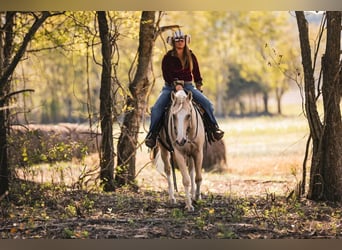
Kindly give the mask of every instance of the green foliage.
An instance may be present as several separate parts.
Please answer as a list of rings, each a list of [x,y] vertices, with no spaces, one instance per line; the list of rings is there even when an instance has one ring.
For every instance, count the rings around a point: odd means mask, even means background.
[[[299,68],[298,56],[299,46],[296,40],[295,23],[288,12],[251,11],[247,12],[205,11],[176,11],[165,12],[159,25],[180,25],[184,31],[193,37],[190,46],[198,57],[202,75],[204,79],[204,92],[214,104],[216,112],[220,115],[225,115],[230,112],[226,107],[232,104],[225,101],[231,82],[226,81],[230,76],[230,67],[240,68],[240,74],[247,83],[255,82],[270,93],[277,91],[281,93],[288,88],[290,75],[294,80]],[[35,89],[34,98],[30,96],[24,96],[19,99],[18,120],[28,119],[38,122],[50,123],[63,122],[83,122],[90,118],[96,121],[99,107],[100,52],[101,48],[95,20],[95,11],[67,11],[62,15],[51,17],[38,32],[29,49],[34,55],[21,62],[21,70],[16,72],[15,89],[31,88]],[[124,108],[128,85],[135,70],[135,65],[132,66],[138,46],[140,12],[126,11],[109,11],[110,28],[114,46],[115,85],[114,90],[116,97],[114,107],[115,115],[119,116]],[[150,105],[154,102],[163,84],[160,65],[162,57],[169,48],[164,42],[170,31],[161,34],[163,39],[158,38],[155,45],[153,63],[153,76],[156,80],[150,100]],[[17,17],[18,35],[23,33],[20,29],[24,31],[26,22],[34,17],[29,14],[22,14]],[[30,114],[21,115],[22,109],[30,110]],[[285,33],[288,39],[281,39]]]
[[[72,205],[70,204],[66,206],[65,211],[67,216],[69,217],[73,217],[77,216],[77,209],[75,205]]]
[[[68,228],[64,228],[63,233],[64,234],[66,238],[73,238],[74,236],[74,232]]]
[[[21,149],[22,151],[21,156],[21,160],[17,160],[17,162],[22,162],[24,165],[29,166],[40,163],[49,162],[49,163],[61,161],[71,161],[75,156],[75,152],[78,151],[85,156],[87,153],[86,147],[81,143],[73,143],[67,144],[63,142],[51,145],[46,145],[44,141],[41,141],[41,146],[38,148],[32,150],[32,146],[28,147],[24,145]]]
[[[72,122],[85,122],[89,117],[96,121],[99,108],[99,94],[100,90],[101,60],[100,54],[101,46],[95,19],[95,11],[67,11],[62,15],[55,16],[49,19],[37,33],[37,35],[30,45],[29,51],[34,52],[34,55],[21,62],[22,71],[18,71],[16,75],[16,89],[29,88],[35,89],[35,99],[25,96],[20,101],[19,109],[20,113],[16,118],[21,120],[26,119],[41,123]],[[134,58],[137,45],[138,30],[140,17],[139,12],[109,11],[109,16],[112,41],[117,40],[119,46],[113,45],[116,51],[114,61],[121,88],[116,85],[117,101],[113,106],[119,115],[122,111],[122,99],[126,92],[122,92],[128,84],[128,70]],[[21,116],[22,109],[34,110]],[[19,15],[19,19],[25,20],[25,15]],[[31,76],[27,79],[24,72],[28,72]],[[126,55],[120,59],[120,54]]]
[[[219,232],[217,233],[217,237],[220,239],[237,239],[239,238],[235,233],[232,228],[223,226],[224,225],[219,225]]]
[[[64,238],[69,239],[85,239],[89,237],[89,232],[85,230],[83,231],[76,231],[69,228],[64,228],[63,230],[63,234]]]
[[[178,208],[175,208],[171,210],[171,217],[176,220],[178,220],[178,221],[183,219],[184,217],[184,211]]]
[[[247,101],[242,99],[247,94],[265,92],[271,97],[280,99],[293,80],[299,80],[296,76],[300,67],[299,53],[300,49],[297,41],[296,24],[294,18],[287,12],[254,11],[244,12],[209,11],[186,11],[181,12],[167,12],[161,23],[165,25],[179,24],[186,33],[191,35],[192,40],[190,45],[199,60],[201,72],[204,79],[204,92],[214,104],[216,115],[229,115],[240,103],[247,107]],[[238,92],[229,90],[235,83],[231,78],[231,68],[238,69],[241,77],[246,85],[252,85],[250,91],[257,87],[255,92],[247,91]],[[157,76],[161,76],[158,70],[163,52],[160,48],[164,48],[164,44],[159,48],[154,68]],[[233,100],[228,96],[232,92],[236,92]],[[258,95],[257,100],[262,103],[263,95]],[[287,39],[282,39],[285,33]],[[157,79],[161,85],[162,79]],[[165,32],[165,37],[170,34]],[[157,94],[160,88],[156,88]]]

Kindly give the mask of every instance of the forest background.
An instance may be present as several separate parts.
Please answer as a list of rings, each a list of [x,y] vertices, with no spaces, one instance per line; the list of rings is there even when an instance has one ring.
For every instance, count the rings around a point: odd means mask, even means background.
[[[198,57],[204,81],[204,90],[215,106],[215,112],[227,134],[224,140],[227,144],[230,175],[213,175],[204,186],[205,194],[209,200],[217,194],[229,194],[228,198],[224,196],[224,202],[231,201],[234,192],[252,195],[266,192],[266,203],[277,201],[272,190],[277,184],[282,187],[276,190],[291,199],[290,193],[294,186],[299,185],[297,173],[302,160],[305,140],[308,135],[302,103],[304,78],[300,58],[300,49],[295,14],[288,11],[284,12],[252,11],[248,12],[190,11],[161,12],[159,27],[180,26],[184,32],[190,34],[192,38],[190,46]],[[73,123],[81,124],[95,128],[99,127],[101,68],[101,44],[96,24],[95,12],[86,11],[64,13],[48,20],[37,33],[25,53],[11,80],[11,93],[18,93],[25,90],[23,95],[16,95],[8,107],[10,124],[48,124]],[[114,90],[113,115],[116,129],[122,126],[123,112],[127,110],[127,100],[130,96],[128,89],[137,68],[133,63],[137,57],[139,25],[145,23],[140,17],[141,12],[112,11],[107,13],[109,20],[111,34],[115,37],[113,45],[113,74]],[[164,42],[166,37],[172,33],[168,30],[155,39],[152,62],[149,66],[149,78],[152,82],[144,110],[143,124],[147,126],[149,109],[156,99],[163,84],[160,69],[161,58],[168,49]],[[73,169],[73,162],[62,163],[58,161],[57,165],[40,166],[39,172],[30,167],[28,173],[19,173],[21,178],[29,174],[42,180],[50,180],[54,184],[57,180],[55,171],[64,182],[65,172]],[[150,168],[144,168],[147,160],[146,147],[137,153],[137,167],[146,174],[139,177],[139,185],[145,190],[158,190],[159,184],[151,174]],[[326,43],[319,36],[321,12],[306,12],[306,16],[310,21],[310,40],[315,47],[318,42]],[[92,213],[94,206],[93,199],[80,199],[80,203],[88,202],[86,211],[79,211],[76,203],[69,201],[63,212],[66,217],[76,217],[85,212]],[[239,232],[224,229],[217,232],[217,228],[212,232],[215,237],[235,238]],[[5,226],[3,230],[5,236],[20,234],[17,227]],[[25,34],[25,19],[16,18],[17,26],[24,28],[15,35]],[[232,216],[235,221],[235,212],[251,211],[251,207],[239,209],[232,202]],[[64,228],[63,234],[57,237],[79,237],[79,234]],[[329,228],[329,235],[340,236],[339,225]],[[82,184],[83,171],[72,187],[83,188]],[[305,238],[312,233],[307,223],[303,226]],[[203,236],[203,226],[201,220],[197,226],[199,237]],[[171,210],[172,217],[182,216],[177,207]],[[102,202],[102,214],[107,209],[113,211],[106,202]],[[122,198],[119,191],[113,199],[124,199],[131,195],[126,193]],[[16,216],[17,208],[11,207],[6,213]],[[27,194],[26,186],[21,185],[18,194]],[[206,213],[205,223],[210,223],[211,209]],[[10,197],[20,203],[21,198],[10,192]],[[124,213],[123,207],[115,207],[117,214]],[[47,176],[43,169],[47,169],[53,176]],[[34,205],[45,207],[44,202]],[[28,159],[23,151],[24,162]],[[320,72],[316,71],[315,77],[319,77]],[[131,223],[129,217],[124,223]],[[322,108],[318,99],[320,113]],[[144,130],[140,135],[142,140],[144,134]],[[295,230],[294,236],[301,232]],[[115,200],[115,206],[121,204]],[[284,235],[281,230],[278,236]],[[338,220],[333,214],[331,218]],[[322,225],[318,224],[314,231]],[[93,165],[98,167],[98,161]],[[44,199],[49,196],[49,191]],[[163,215],[168,214],[163,210]]]
[[[205,93],[214,104],[215,114],[219,117],[271,114],[287,114],[282,107],[284,95],[289,102],[301,103],[300,94],[303,78],[299,57],[300,51],[295,16],[290,12],[213,12],[203,11],[182,12],[173,11],[164,13],[160,26],[171,25],[180,25],[183,31],[192,37],[190,47],[198,57],[204,82]],[[14,89],[34,88],[35,92],[20,96],[15,111],[18,122],[27,121],[31,123],[49,123],[70,122],[87,123],[89,117],[97,122],[99,109],[100,71],[100,42],[95,39],[94,12],[70,12],[59,18],[63,19],[58,29],[46,25],[40,36],[33,41],[27,52],[29,56],[21,62],[15,76]],[[119,92],[116,96],[115,110],[118,118],[123,112],[125,94],[134,70],[130,68],[135,58],[138,44],[138,32],[141,12],[128,12],[120,11],[111,13],[113,21],[112,28],[117,29],[117,51],[116,79],[120,87],[114,90]],[[170,47],[164,43],[171,30],[156,40],[151,67],[154,81],[146,110],[154,103],[164,83],[161,74],[161,60],[163,55]],[[312,30],[312,40],[317,39],[315,29],[319,27],[319,14],[311,13],[312,20],[318,20],[309,25],[316,26]],[[53,47],[57,49],[47,49]]]

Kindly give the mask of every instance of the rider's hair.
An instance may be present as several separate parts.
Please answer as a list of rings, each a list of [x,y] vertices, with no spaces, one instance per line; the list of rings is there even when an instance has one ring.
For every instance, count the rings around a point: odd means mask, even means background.
[[[192,53],[186,42],[183,52],[183,59],[184,63],[183,68],[185,68],[189,67],[191,72],[192,72],[193,68],[193,66]],[[173,44],[172,55],[176,56],[177,55],[176,52],[175,43],[173,40]]]

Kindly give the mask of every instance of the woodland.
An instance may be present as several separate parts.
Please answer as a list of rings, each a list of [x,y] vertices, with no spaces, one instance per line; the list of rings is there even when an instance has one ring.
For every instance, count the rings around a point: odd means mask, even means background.
[[[335,11],[138,11],[55,11],[29,12],[1,11],[0,17],[0,238],[5,239],[144,239],[148,238],[183,239],[231,239],[342,238],[342,212],[341,207],[342,187],[341,52],[341,12]],[[216,115],[225,131],[225,136],[219,143],[207,147],[206,164],[214,167],[203,166],[204,177],[203,200],[195,202],[195,212],[185,212],[180,190],[177,206],[168,204],[166,182],[153,166],[150,151],[143,145],[149,122],[150,110],[164,84],[160,66],[163,55],[171,48],[166,43],[166,37],[178,28],[191,36],[190,47],[199,59],[205,94],[213,103]]]

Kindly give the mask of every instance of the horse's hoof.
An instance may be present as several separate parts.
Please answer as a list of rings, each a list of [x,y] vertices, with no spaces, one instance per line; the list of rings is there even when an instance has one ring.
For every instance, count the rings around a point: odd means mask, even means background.
[[[175,198],[171,198],[169,201],[171,205],[175,205],[177,203]]]
[[[193,212],[194,211],[194,207],[191,205],[187,206],[186,207],[187,211],[189,212]]]
[[[195,199],[198,200],[202,200],[202,198],[200,194],[198,195],[196,195]]]

